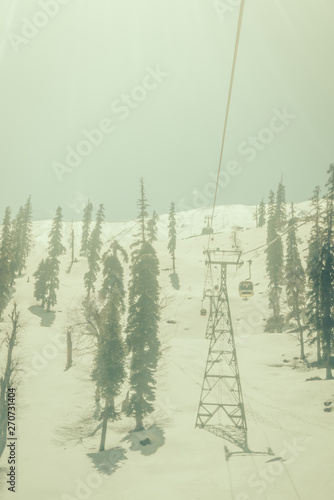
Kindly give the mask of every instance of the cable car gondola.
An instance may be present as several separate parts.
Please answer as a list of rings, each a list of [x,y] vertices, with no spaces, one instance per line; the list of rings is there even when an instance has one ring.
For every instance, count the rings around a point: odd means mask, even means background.
[[[253,283],[249,280],[245,281],[240,282],[239,287],[239,293],[240,297],[244,298],[248,298],[253,296],[254,294],[254,288]]]
[[[207,314],[207,310],[203,308],[200,310],[200,315],[202,316],[206,316]]]

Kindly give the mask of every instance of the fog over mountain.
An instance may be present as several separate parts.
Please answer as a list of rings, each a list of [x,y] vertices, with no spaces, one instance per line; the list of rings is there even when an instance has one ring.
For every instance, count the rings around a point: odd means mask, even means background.
[[[58,205],[62,205],[66,219],[79,219],[83,203],[89,197],[96,203],[104,202],[108,221],[135,218],[138,177],[144,177],[151,208],[166,214],[172,197],[180,211],[210,205],[217,170],[238,17],[238,0],[122,0],[100,0],[96,2],[85,0],[12,0],[0,4],[0,109],[1,148],[0,159],[2,173],[1,212],[9,203],[15,210],[31,193],[35,219],[49,219]],[[334,42],[334,3],[330,0],[247,0],[245,8],[218,202],[226,204],[255,204],[268,195],[268,185],[275,187],[283,174],[289,200],[299,202],[309,198],[315,185],[325,182],[328,165],[333,161],[333,126],[334,102],[332,98],[334,79],[333,62],[330,52]]]

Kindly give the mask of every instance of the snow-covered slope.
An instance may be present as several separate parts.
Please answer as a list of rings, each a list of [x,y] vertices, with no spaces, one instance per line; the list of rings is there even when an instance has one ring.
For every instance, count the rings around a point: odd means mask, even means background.
[[[217,247],[231,249],[231,228],[239,226],[238,237],[245,260],[252,258],[252,278],[255,285],[255,297],[245,302],[238,296],[238,283],[249,275],[247,266],[229,270],[228,283],[249,432],[249,447],[258,453],[271,447],[275,456],[285,459],[268,462],[272,457],[265,455],[234,456],[226,462],[223,439],[194,428],[208,346],[205,336],[207,318],[199,316],[205,271],[203,250],[207,243],[207,236],[200,236],[205,218],[211,212],[203,209],[178,214],[177,270],[180,278],[180,289],[175,291],[170,282],[171,263],[167,248],[167,216],[160,217],[157,247],[161,270],[160,280],[163,305],[160,332],[164,355],[159,366],[156,411],[146,419],[147,432],[133,434],[134,420],[125,417],[109,426],[106,453],[97,455],[100,433],[94,398],[94,388],[90,378],[89,355],[81,352],[79,342],[75,347],[73,368],[65,372],[66,356],[65,328],[71,321],[71,311],[78,307],[84,294],[83,276],[87,268],[86,259],[78,255],[82,224],[74,223],[77,261],[67,275],[70,259],[69,252],[62,257],[60,287],[55,315],[42,313],[33,296],[34,281],[32,275],[46,251],[50,221],[34,222],[34,246],[25,276],[17,279],[15,296],[25,321],[18,350],[20,361],[20,383],[17,393],[17,496],[7,490],[7,452],[2,456],[0,482],[1,499],[38,500],[156,500],[227,500],[284,499],[323,500],[333,498],[334,478],[332,469],[334,442],[334,413],[324,412],[324,402],[334,400],[334,381],[305,382],[308,377],[324,376],[321,370],[308,368],[298,361],[299,345],[293,333],[264,334],[263,327],[268,311],[266,292],[265,257],[263,250],[250,251],[266,243],[266,231],[254,227],[254,207],[233,206],[216,208],[214,224],[216,232],[214,243]],[[112,238],[117,238],[128,250],[136,230],[136,222],[105,223],[103,235],[106,250]],[[299,229],[301,251],[305,250],[310,227],[307,223]],[[153,445],[142,447],[138,441],[148,435]],[[64,242],[68,241],[72,224],[65,223]],[[297,205],[298,211],[308,210],[309,204]],[[315,353],[308,351],[311,360]]]

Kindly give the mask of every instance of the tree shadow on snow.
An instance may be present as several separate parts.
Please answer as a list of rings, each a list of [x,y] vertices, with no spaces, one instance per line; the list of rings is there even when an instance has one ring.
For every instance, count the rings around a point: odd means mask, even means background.
[[[126,454],[126,450],[121,447],[116,447],[109,450],[103,452],[95,453],[91,453],[87,454],[93,463],[94,467],[101,473],[105,474],[110,475],[116,471],[123,463],[127,459]]]
[[[144,455],[151,455],[155,453],[157,449],[164,445],[165,439],[164,431],[160,428],[156,426],[151,426],[146,430],[134,432],[130,433],[122,439],[122,442],[130,442],[130,451],[140,451]]]
[[[41,319],[41,326],[46,327],[51,327],[55,320],[56,314],[54,311],[47,312],[40,306],[31,306],[28,308],[31,313],[37,316]]]
[[[180,289],[180,285],[179,276],[177,273],[172,273],[168,275],[170,276],[171,283],[174,289],[178,290]]]

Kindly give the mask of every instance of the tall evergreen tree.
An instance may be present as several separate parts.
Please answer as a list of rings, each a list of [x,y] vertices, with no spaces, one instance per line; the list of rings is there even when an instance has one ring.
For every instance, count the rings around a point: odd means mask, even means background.
[[[152,216],[149,220],[147,224],[147,228],[148,240],[150,243],[154,243],[157,239],[157,224],[159,220],[159,216],[158,215],[154,210]]]
[[[256,206],[255,212],[253,216],[253,217],[255,221],[256,227],[257,229],[259,226],[259,212],[257,204]]]
[[[95,225],[90,237],[88,247],[88,265],[89,269],[84,277],[84,281],[87,292],[87,297],[90,297],[91,292],[95,290],[95,283],[97,279],[97,275],[100,269],[100,253],[102,246],[102,227],[104,220],[104,207],[101,203],[97,212]]]
[[[120,253],[124,262],[127,263],[128,261],[128,256],[126,252],[120,244],[115,240],[111,245],[109,250],[104,254],[102,259],[103,263],[103,278],[104,276],[102,287],[100,291],[100,296],[103,300],[107,300],[111,295],[114,286],[117,284],[118,290],[122,301],[123,309],[124,305],[125,291],[123,281],[124,275],[124,271],[118,255]]]
[[[298,329],[298,334],[301,348],[300,355],[300,359],[305,359],[304,344],[304,326],[302,323],[302,318],[305,312],[305,273],[301,261],[297,242],[296,225],[295,227],[296,220],[294,213],[294,208],[292,203],[291,210],[291,217],[288,228],[286,258],[285,270],[287,299],[289,309],[288,320],[292,319],[296,322]]]
[[[276,220],[276,206],[275,195],[273,191],[272,190],[269,192],[268,203],[268,223],[269,221],[269,220],[274,219],[275,222]]]
[[[276,227],[276,212],[274,202],[275,198],[274,194],[271,190],[269,198],[268,213],[267,240],[267,271],[269,278],[269,305],[273,312],[273,316],[267,320],[266,330],[269,331],[273,329],[275,331],[281,332],[283,327],[283,319],[280,312],[280,300],[282,288],[282,282],[283,274],[282,270],[283,266],[283,248],[282,241],[277,232]]]
[[[58,259],[66,250],[62,243],[62,239],[63,219],[61,207],[58,207],[50,229],[49,237],[48,258],[40,262],[39,266],[34,275],[35,279],[35,290],[34,294],[37,299],[42,301],[42,306],[46,305],[47,306],[46,310],[49,312],[53,306],[57,303],[57,291],[59,287],[59,268],[60,262]]]
[[[121,303],[121,299],[117,284],[115,284],[106,305],[103,310],[101,317],[101,326],[98,338],[98,343],[93,372],[93,378],[97,383],[101,397],[105,399],[104,409],[101,414],[102,422],[102,429],[100,446],[99,451],[104,451],[106,438],[108,421],[119,419],[119,414],[115,407],[115,399],[120,393],[125,377],[125,350],[122,336],[120,311]]]
[[[22,245],[24,249],[24,258],[26,259],[30,253],[32,244],[32,207],[31,196],[29,196],[24,206],[24,217]],[[23,267],[24,269],[27,261],[23,260]],[[20,269],[19,272],[20,275]]]
[[[49,235],[49,247],[48,252],[50,258],[57,258],[66,252],[66,249],[62,243],[62,238],[63,220],[62,211],[61,207],[58,207],[55,214]]]
[[[68,275],[69,274],[75,261],[75,233],[73,225],[73,221],[72,219],[71,226],[71,231],[69,237],[69,242],[68,240],[71,258],[71,261],[67,271]]]
[[[333,319],[334,291],[334,263],[333,240],[334,206],[334,164],[331,164],[328,170],[329,178],[326,184],[329,190],[326,217],[324,238],[321,255],[322,267],[320,277],[320,301],[322,328],[322,338],[323,352],[326,369],[326,379],[333,379],[331,368],[331,354],[333,342]]]
[[[58,259],[54,257],[48,257],[45,261],[45,273],[46,279],[47,293],[45,302],[47,311],[50,312],[52,307],[57,303],[57,291],[59,288],[59,265],[60,263]]]
[[[12,281],[11,265],[12,257],[12,244],[11,225],[12,227],[11,218],[11,211],[10,207],[6,207],[5,214],[3,220],[1,229],[0,244],[0,318],[2,315],[4,310],[7,305],[9,299]]]
[[[263,198],[262,199],[259,205],[258,223],[258,227],[262,227],[265,225],[266,221],[266,207]]]
[[[323,229],[321,223],[320,198],[320,188],[318,185],[313,192],[312,203],[314,211],[313,221],[313,225],[308,245],[307,270],[308,286],[306,314],[310,330],[310,340],[312,344],[316,340],[317,348],[317,360],[319,364],[322,358],[321,349],[321,328],[322,330],[321,313],[320,282],[322,263],[321,258],[323,239]]]
[[[11,245],[11,266],[10,264],[11,272],[11,280],[12,284],[14,283],[15,273],[19,271],[20,263],[21,265],[23,255],[22,234],[23,210],[21,206],[12,224]]]
[[[92,221],[93,205],[89,199],[84,209],[82,227],[81,249],[80,252],[84,255],[87,253],[90,236],[90,226]]]
[[[59,270],[60,262],[58,259],[66,250],[62,243],[63,216],[61,207],[58,207],[55,215],[49,235],[49,241],[48,258],[46,261],[47,291],[46,301],[47,311],[50,311],[52,306],[54,306],[57,302],[57,298],[56,291],[59,287]]]
[[[158,336],[158,329],[160,316],[159,301],[159,286],[158,282],[159,268],[159,262],[153,246],[145,239],[145,213],[147,205],[144,190],[143,182],[141,180],[141,196],[138,204],[141,223],[141,230],[135,246],[138,247],[132,254],[131,279],[129,295],[129,307],[127,331],[127,342],[131,355],[131,370],[130,377],[131,393],[128,408],[128,414],[136,416],[136,431],[143,429],[143,418],[154,410],[155,390],[156,381],[155,376],[159,355],[160,347]]]
[[[24,206],[20,207],[17,215],[13,222],[12,229],[12,264],[11,268],[12,274],[12,281],[13,283],[16,272],[21,277],[23,269],[26,267],[26,262],[31,249],[32,229],[32,212],[31,197],[29,196]]]
[[[172,258],[173,272],[175,275],[175,261],[176,239],[177,235],[176,226],[176,219],[175,206],[174,202],[172,202],[170,207],[169,216],[169,223],[168,227],[169,231],[169,235],[168,250]]]
[[[93,373],[93,378],[96,382],[98,391],[101,397],[105,399],[104,409],[102,413],[102,430],[100,446],[100,451],[104,451],[106,438],[108,421],[117,419],[119,415],[115,408],[115,398],[120,392],[122,384],[125,378],[125,349],[122,337],[121,317],[124,312],[124,299],[125,293],[123,281],[123,277],[124,273],[122,265],[118,257],[119,252],[127,263],[127,255],[123,248],[115,241],[114,241],[110,248],[111,252],[106,253],[103,260],[104,266],[104,281],[100,295],[106,300],[100,316],[100,329],[98,337],[98,342]]]
[[[42,301],[42,307],[44,308],[46,298],[48,291],[48,270],[49,268],[47,260],[42,259],[37,269],[33,275],[35,279],[35,286],[34,295],[37,301]]]
[[[143,242],[146,241],[147,228],[146,227],[146,219],[148,215],[147,209],[149,205],[148,205],[145,193],[144,182],[143,178],[141,178],[140,181],[140,197],[138,201],[137,202],[137,206],[139,210],[138,219],[139,219],[140,229],[140,233],[137,235],[139,239],[138,240],[135,244],[138,244]]]
[[[276,199],[276,207],[275,211],[276,215],[276,229],[279,231],[283,229],[283,228],[286,224],[286,202],[285,187],[281,181],[278,186],[277,194]]]

